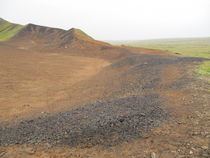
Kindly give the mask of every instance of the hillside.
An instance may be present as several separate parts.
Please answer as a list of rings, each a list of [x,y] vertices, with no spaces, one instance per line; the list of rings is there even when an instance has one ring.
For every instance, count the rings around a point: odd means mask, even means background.
[[[107,43],[95,40],[84,32],[82,30],[74,28],[67,30],[66,30],[44,26],[37,25],[33,24],[29,24],[25,25],[26,26],[11,23],[6,21],[7,20],[0,19],[0,40],[3,41],[11,41],[10,43],[14,45],[20,46],[23,48],[31,48],[33,49],[38,46],[40,48],[68,48],[71,44],[76,42],[78,44],[76,44],[78,48],[83,47],[88,43],[98,45],[105,46],[109,46],[109,44]]]
[[[9,39],[16,35],[20,30],[24,28],[24,26],[16,24],[11,23],[1,18],[0,19],[0,41],[8,40]]]
[[[34,43],[43,44],[56,45],[60,47],[64,47],[69,44],[73,41],[77,40],[90,41],[94,41],[94,39],[87,35],[82,31],[81,30],[72,28],[72,29],[66,31],[61,29],[48,27],[36,25],[34,24],[28,24],[28,25],[19,31],[11,40],[21,42],[19,41],[26,42],[29,40],[33,41]]]

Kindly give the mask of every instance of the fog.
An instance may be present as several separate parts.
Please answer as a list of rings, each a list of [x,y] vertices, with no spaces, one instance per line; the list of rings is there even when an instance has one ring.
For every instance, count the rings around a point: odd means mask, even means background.
[[[148,39],[161,38],[184,37],[203,37],[210,36],[210,0],[0,0],[0,17],[12,22],[22,24],[32,23],[65,29],[69,29],[73,27],[81,29],[96,39],[101,40],[133,40]]]

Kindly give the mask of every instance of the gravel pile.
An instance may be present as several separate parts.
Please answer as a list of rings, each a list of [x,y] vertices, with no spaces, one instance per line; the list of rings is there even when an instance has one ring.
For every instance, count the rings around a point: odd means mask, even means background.
[[[23,121],[16,126],[8,127],[0,127],[0,145],[22,144],[27,143],[32,144],[42,142],[48,142],[52,144],[64,144],[72,146],[80,145],[85,146],[90,146],[100,144],[110,146],[115,145],[121,142],[129,140],[134,138],[141,137],[142,132],[158,125],[163,120],[166,118],[166,112],[161,109],[162,104],[160,100],[159,95],[155,94],[143,96],[132,96],[113,100],[105,102],[97,102],[83,106],[77,109],[53,115],[46,116]]]

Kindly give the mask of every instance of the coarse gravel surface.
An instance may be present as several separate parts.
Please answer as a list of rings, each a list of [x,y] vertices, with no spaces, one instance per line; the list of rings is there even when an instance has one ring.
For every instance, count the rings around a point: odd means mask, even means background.
[[[72,146],[79,145],[79,144],[83,145],[90,146],[98,144],[108,145],[108,146],[117,144],[124,141],[134,138],[140,137],[142,132],[158,125],[158,123],[166,118],[166,112],[160,108],[162,104],[161,100],[157,94],[150,94],[152,95],[140,96],[133,96],[122,98],[117,99],[105,102],[97,102],[90,104],[84,106],[77,109],[43,117],[23,121],[15,126],[5,128],[1,127],[0,130],[0,135],[1,145],[5,145],[30,143],[34,143],[42,141],[47,142],[59,144],[66,144]]]

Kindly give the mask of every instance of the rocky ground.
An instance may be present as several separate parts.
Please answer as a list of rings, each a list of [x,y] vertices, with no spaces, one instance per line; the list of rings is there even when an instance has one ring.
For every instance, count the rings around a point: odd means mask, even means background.
[[[173,158],[177,157],[181,158],[202,157],[206,158],[210,157],[210,148],[209,144],[210,134],[210,101],[209,84],[198,78],[193,70],[196,65],[207,59],[174,56],[170,55],[161,55],[143,54],[133,55],[133,54],[114,62],[103,70],[107,72],[112,71],[119,72],[117,79],[119,83],[117,87],[104,92],[100,100],[84,104],[77,108],[60,112],[24,119],[15,123],[9,121],[0,123],[0,157],[12,157],[15,151],[18,157],[100,157],[130,157],[134,158],[141,157],[150,157],[155,158],[160,157]]]

